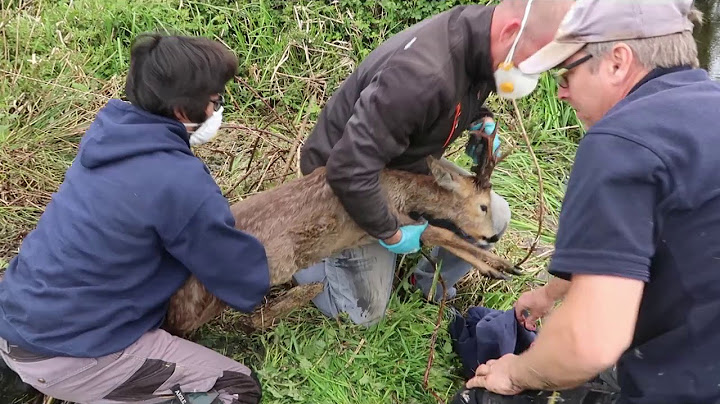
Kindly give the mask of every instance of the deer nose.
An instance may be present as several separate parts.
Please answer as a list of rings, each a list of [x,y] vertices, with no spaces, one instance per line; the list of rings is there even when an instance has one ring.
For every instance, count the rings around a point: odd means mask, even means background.
[[[500,235],[496,234],[489,238],[485,237],[482,238],[489,243],[495,243],[499,241],[499,236]]]

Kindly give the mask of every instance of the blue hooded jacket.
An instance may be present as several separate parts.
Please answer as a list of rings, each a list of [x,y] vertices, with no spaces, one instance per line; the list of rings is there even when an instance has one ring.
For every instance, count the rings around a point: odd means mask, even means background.
[[[24,240],[17,257],[12,260],[0,284],[0,338],[39,354],[84,357],[98,357],[124,349],[145,333],[159,327],[164,319],[170,298],[192,273],[209,291],[235,309],[248,312],[257,306],[269,289],[269,269],[264,247],[253,236],[237,230],[227,202],[204,163],[191,152],[183,123],[149,113],[123,101],[113,99],[101,110],[80,143],[79,152],[34,230]]]

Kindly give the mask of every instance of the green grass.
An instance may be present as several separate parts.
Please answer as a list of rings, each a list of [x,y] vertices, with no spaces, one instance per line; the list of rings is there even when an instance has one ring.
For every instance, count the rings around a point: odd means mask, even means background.
[[[32,229],[72,161],[83,130],[109,98],[122,96],[130,42],[142,31],[162,29],[220,39],[240,56],[241,76],[276,112],[272,111],[239,81],[229,85],[225,121],[273,132],[273,136],[246,129],[227,130],[208,146],[197,149],[232,202],[294,177],[297,140],[308,135],[324,102],[363,58],[384,39],[411,24],[454,5],[472,2],[427,0],[401,1],[340,0],[336,1],[224,0],[197,1],[179,0],[34,0],[0,0],[0,270],[15,256],[23,236]],[[298,310],[268,332],[249,336],[234,330],[232,313],[201,329],[197,340],[258,369],[269,403],[311,402],[316,403],[435,403],[422,384],[437,307],[406,291],[403,274],[418,257],[410,256],[404,260],[398,275],[398,289],[381,324],[368,330],[324,317],[313,306]],[[472,273],[459,283],[459,295],[452,304],[461,309],[480,304],[507,310],[524,289],[540,282],[551,251],[563,194],[581,130],[572,109],[556,100],[553,81],[544,76],[536,93],[519,102],[523,121],[541,166],[546,210],[538,252],[524,265],[528,273],[509,282],[491,281]],[[508,199],[513,213],[511,228],[498,247],[498,253],[515,261],[524,257],[536,234],[538,209],[538,177],[511,106],[491,96],[490,105],[496,113],[504,150],[513,152],[496,170],[493,178],[494,190]],[[450,346],[446,318],[438,338],[435,362],[429,384],[443,397],[449,397],[462,384],[457,374],[459,363]],[[461,164],[468,164],[457,143],[448,155]]]
[[[418,293],[401,300],[395,294],[390,303],[387,316],[380,325],[367,329],[353,325],[348,321],[337,321],[318,316],[315,310],[310,308],[299,311],[261,338],[265,355],[260,373],[261,379],[269,381],[265,388],[269,402],[395,403],[415,403],[428,402],[428,394],[422,388],[430,337],[436,320],[437,307],[425,304]],[[459,364],[451,354],[452,350],[450,339],[444,332],[437,342],[438,357],[431,373],[431,387],[443,396],[452,394],[459,379],[454,373]]]

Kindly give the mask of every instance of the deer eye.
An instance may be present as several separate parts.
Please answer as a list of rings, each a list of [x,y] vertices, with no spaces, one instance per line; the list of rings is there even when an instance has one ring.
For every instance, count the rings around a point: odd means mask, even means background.
[[[480,207],[483,212],[487,212],[488,208],[487,205],[481,205]]]

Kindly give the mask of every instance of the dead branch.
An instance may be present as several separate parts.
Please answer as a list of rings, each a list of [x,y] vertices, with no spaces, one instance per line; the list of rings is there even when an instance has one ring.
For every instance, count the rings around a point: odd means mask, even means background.
[[[296,154],[299,154],[299,151],[303,143],[302,134],[307,124],[308,119],[308,115],[306,114],[303,120],[301,125],[301,129],[298,131],[297,136],[294,141],[290,151],[289,151],[285,167],[283,173],[281,177],[284,178],[287,176],[291,166]]]
[[[274,157],[266,167],[263,172],[259,180],[253,184],[250,188],[253,193],[252,188],[255,188],[255,192],[259,191],[261,187],[266,175],[269,170],[278,160],[282,158],[282,154],[276,153]]]
[[[245,130],[249,132],[255,132],[271,136],[284,141],[292,144],[293,140],[286,137],[282,135],[274,133],[270,131],[263,129],[248,126],[236,123],[224,123],[219,127],[222,129],[238,129]]]
[[[439,309],[438,310],[438,315],[430,342],[430,350],[427,364],[423,380],[423,387],[434,396],[439,403],[444,404],[445,403],[436,392],[431,389],[428,382],[430,370],[434,360],[435,346],[440,326],[441,326],[446,298],[446,286],[441,274],[438,274],[438,280],[442,288],[442,296]],[[436,260],[435,260],[424,252],[422,252],[423,256],[431,263],[435,266],[435,271],[438,272],[438,265]]]
[[[257,98],[261,100],[274,116],[290,131],[294,133],[296,137],[299,137],[299,131],[292,125],[280,116],[278,112],[251,86],[245,80],[238,76],[235,78],[242,84],[250,90]],[[291,143],[293,141],[288,141]]]
[[[544,194],[543,187],[542,172],[525,129],[523,123],[516,101],[512,100],[514,108],[519,124],[521,128],[521,132],[525,141],[537,171],[538,179],[538,195],[539,203],[538,226],[537,234],[527,254],[516,266],[520,266],[527,261],[537,247],[542,231],[545,207],[544,202]]]
[[[251,148],[249,161],[246,169],[246,173],[231,187],[225,192],[224,195],[227,199],[231,192],[232,192],[242,183],[247,179],[252,172],[251,169],[251,164],[253,160],[259,143],[261,139],[259,136],[255,141],[252,148]]]

